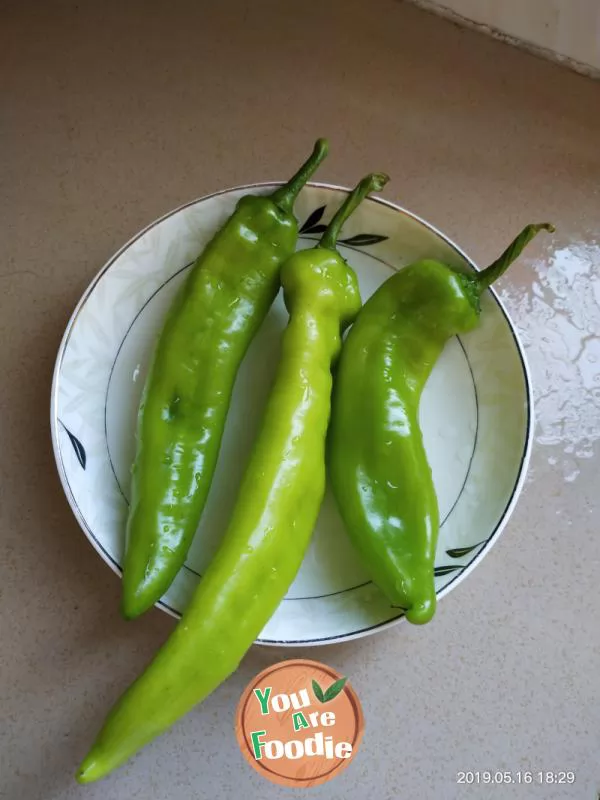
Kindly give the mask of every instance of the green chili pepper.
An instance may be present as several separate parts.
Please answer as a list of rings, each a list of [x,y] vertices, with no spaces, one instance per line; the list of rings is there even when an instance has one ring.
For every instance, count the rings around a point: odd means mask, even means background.
[[[425,260],[409,265],[387,280],[364,305],[346,339],[336,373],[328,456],[332,486],[344,523],[372,578],[392,603],[403,608],[409,621],[422,624],[430,620],[436,608],[434,565],[439,523],[437,499],[419,425],[418,414],[421,392],[433,367],[449,338],[472,329],[478,324],[480,295],[495,281],[541,229],[554,230],[549,224],[529,225],[495,263],[479,274],[460,274],[439,261]]]
[[[316,248],[297,252],[282,266],[281,279],[290,319],[283,338],[281,359],[260,430],[225,537],[177,627],[148,668],[116,703],[77,776],[84,784],[102,778],[201,701],[235,670],[238,664],[278,606],[299,569],[314,526],[325,489],[325,440],[329,418],[332,381],[331,367],[341,348],[341,333],[361,307],[356,275],[334,248],[342,223],[369,192],[381,189],[388,178],[376,174],[362,180],[340,208]]]
[[[160,599],[183,565],[201,517],[212,480],[237,370],[249,345],[279,290],[280,265],[295,251],[298,227],[292,211],[296,196],[328,152],[327,140],[319,139],[309,159],[289,182],[268,196],[243,196],[234,212],[200,255],[170,310],[156,348],[138,416],[137,454],[132,473],[131,503],[127,527],[127,543],[123,574],[122,613],[127,618],[137,617]]]

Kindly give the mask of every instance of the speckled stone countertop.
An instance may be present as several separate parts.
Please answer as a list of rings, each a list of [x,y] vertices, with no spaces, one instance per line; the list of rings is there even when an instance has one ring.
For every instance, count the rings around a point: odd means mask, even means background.
[[[2,415],[0,685],[0,795],[10,800],[247,798],[304,797],[303,792],[269,786],[243,760],[233,736],[234,707],[250,677],[272,662],[304,651],[253,648],[236,674],[199,708],[106,783],[78,788],[71,776],[109,705],[170,631],[174,621],[154,610],[130,629],[118,616],[119,583],[82,535],[59,486],[50,445],[48,413],[51,372],[62,331],[79,296],[105,260],[141,227],[177,205],[222,187],[284,176],[317,134],[329,135],[334,146],[319,178],[346,184],[378,163],[394,176],[384,195],[432,221],[481,262],[496,254],[524,222],[548,218],[558,226],[557,236],[537,241],[499,287],[527,345],[536,396],[538,422],[529,480],[502,540],[471,576],[442,602],[434,623],[420,630],[403,624],[373,637],[307,652],[349,675],[363,703],[367,728],[360,754],[339,778],[310,792],[331,799],[573,798],[595,800],[600,786],[600,512],[600,84],[392,0],[304,3],[178,0],[174,2],[2,2],[0,69],[2,96],[0,174],[2,379],[0,389]],[[574,786],[467,787],[455,784],[458,770],[575,770]]]

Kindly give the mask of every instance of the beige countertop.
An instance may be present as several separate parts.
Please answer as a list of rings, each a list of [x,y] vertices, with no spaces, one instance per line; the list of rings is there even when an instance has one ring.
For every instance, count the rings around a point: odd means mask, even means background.
[[[329,799],[573,798],[595,800],[600,787],[600,546],[600,481],[600,84],[392,0],[306,3],[178,0],[174,3],[58,1],[2,3],[0,74],[2,93],[0,172],[2,378],[0,392],[2,418],[0,689],[0,795],[11,800],[248,798],[303,797],[302,792],[269,786],[244,763],[233,734],[233,714],[243,688],[253,674],[278,659],[304,653],[349,674],[364,706],[367,727],[361,751],[344,774],[311,793]],[[316,135],[329,135],[333,149],[318,178],[345,184],[374,167],[387,169],[394,178],[383,194],[433,222],[481,262],[496,254],[523,223],[548,218],[558,226],[557,236],[537,241],[499,287],[527,345],[537,400],[536,442],[526,487],[501,541],[469,578],[441,602],[435,622],[420,630],[405,624],[360,641],[305,651],[253,648],[236,675],[177,726],[105,783],[78,788],[72,774],[110,704],[171,630],[174,621],[154,610],[130,628],[118,615],[119,582],[88,544],[69,508],[56,475],[49,434],[49,394],[52,369],[62,331],[80,294],[108,257],[145,224],[185,201],[226,186],[285,176]],[[458,770],[575,770],[575,786],[458,787]]]

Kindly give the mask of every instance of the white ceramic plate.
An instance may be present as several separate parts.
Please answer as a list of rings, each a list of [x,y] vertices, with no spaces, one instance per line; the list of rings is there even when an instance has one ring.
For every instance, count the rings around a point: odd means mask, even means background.
[[[72,315],[59,350],[52,387],[51,424],[55,456],[64,490],[79,523],[102,558],[120,575],[137,409],[150,355],[169,304],[199,252],[245,193],[270,193],[273,183],[231,189],[185,205],[153,223],[124,246],[95,277]],[[476,331],[449,342],[424,389],[420,417],[439,501],[442,522],[435,568],[438,597],[444,595],[474,568],[498,537],[513,508],[523,483],[531,446],[532,422],[530,384],[522,346],[498,298],[490,291],[483,297],[481,323]],[[345,640],[386,628],[402,616],[370,581],[348,541],[332,497],[328,491],[308,554],[297,578],[258,641],[265,644],[315,644]],[[263,409],[278,357],[278,348],[288,315],[279,295],[240,369],[210,496],[186,564],[158,606],[179,616],[211,557],[224,530]],[[392,272],[420,257],[438,258],[466,270],[475,266],[452,242],[426,222],[387,201],[372,199],[364,202],[345,227],[340,250],[358,274],[364,301]],[[298,248],[313,246],[315,225],[325,223],[342,200],[346,189],[313,183],[302,191],[294,209],[302,227]]]

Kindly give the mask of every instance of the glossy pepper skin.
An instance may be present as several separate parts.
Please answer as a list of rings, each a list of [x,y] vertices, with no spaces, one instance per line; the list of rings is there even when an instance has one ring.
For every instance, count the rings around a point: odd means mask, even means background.
[[[346,339],[336,373],[328,452],[329,470],[335,497],[347,530],[374,581],[392,603],[404,609],[410,623],[427,623],[436,609],[434,566],[439,524],[438,504],[418,419],[420,394],[449,337],[472,330],[478,323],[480,294],[502,273],[540,229],[554,230],[551,225],[529,225],[493,265],[479,274],[462,274],[437,261],[423,260],[409,265],[388,279],[364,305]]]
[[[201,701],[236,669],[238,664],[283,599],[300,566],[317,517],[325,489],[325,440],[330,411],[332,381],[331,368],[341,349],[341,333],[360,309],[360,296],[356,276],[335,249],[335,240],[342,223],[366,194],[384,185],[386,176],[375,175],[363,180],[340,208],[316,249],[297,252],[283,266],[281,278],[290,319],[283,338],[281,359],[258,437],[255,443],[225,537],[177,627],[148,668],[117,702],[80,769],[77,780],[86,783],[102,778]]]
[[[137,451],[132,473],[132,484],[123,573],[122,614],[127,618],[137,617],[161,598],[183,565],[201,517],[212,480],[237,371],[249,345],[279,290],[281,265],[295,250],[298,226],[292,212],[296,196],[328,152],[327,141],[318,140],[311,156],[289,182],[269,196],[246,196],[240,199],[234,212],[197,259],[186,282],[169,311],[153,357],[138,416]]]

